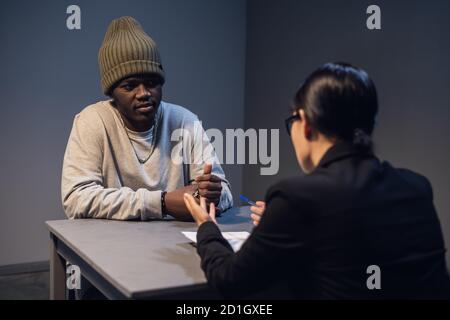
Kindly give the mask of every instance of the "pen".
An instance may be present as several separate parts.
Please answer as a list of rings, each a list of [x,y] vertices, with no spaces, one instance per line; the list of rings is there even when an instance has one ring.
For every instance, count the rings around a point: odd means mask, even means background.
[[[253,206],[257,206],[258,207],[257,203],[256,205],[256,202],[253,201],[242,195],[240,195],[240,199],[245,202]],[[260,214],[253,212],[251,212],[259,216],[261,216]]]

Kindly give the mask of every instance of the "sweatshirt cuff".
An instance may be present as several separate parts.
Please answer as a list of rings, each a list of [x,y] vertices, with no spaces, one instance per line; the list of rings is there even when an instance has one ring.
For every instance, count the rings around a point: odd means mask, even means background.
[[[228,184],[224,182],[222,182],[222,190],[218,206],[216,207],[220,210],[220,214],[233,206],[233,200]]]
[[[137,190],[137,193],[142,197],[143,201],[143,208],[141,214],[141,220],[162,219],[161,202],[161,195],[162,191],[160,190],[154,191],[150,191],[146,189],[142,188]]]

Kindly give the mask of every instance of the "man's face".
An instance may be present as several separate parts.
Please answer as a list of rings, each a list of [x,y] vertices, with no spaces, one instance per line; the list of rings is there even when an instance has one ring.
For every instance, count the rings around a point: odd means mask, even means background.
[[[121,80],[111,93],[115,105],[120,113],[127,128],[133,131],[146,131],[150,129],[153,124],[154,118],[162,98],[162,82],[159,76],[150,74],[132,76]]]

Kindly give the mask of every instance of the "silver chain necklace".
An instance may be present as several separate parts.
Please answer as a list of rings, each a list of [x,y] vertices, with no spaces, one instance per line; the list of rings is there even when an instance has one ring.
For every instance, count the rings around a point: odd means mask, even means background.
[[[151,144],[150,151],[147,157],[144,158],[146,159],[142,159],[139,157],[135,147],[134,146],[131,138],[130,138],[128,130],[125,128],[124,128],[126,132],[128,139],[139,163],[141,164],[145,164],[148,161],[152,154],[154,149],[155,134],[155,130],[156,124],[154,124],[151,130],[152,130],[152,139]]]

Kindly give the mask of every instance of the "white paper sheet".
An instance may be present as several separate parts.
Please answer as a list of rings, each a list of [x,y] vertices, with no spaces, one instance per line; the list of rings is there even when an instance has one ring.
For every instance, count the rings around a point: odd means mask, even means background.
[[[242,232],[222,232],[223,237],[228,241],[235,252],[236,252],[240,249],[242,245],[249,236],[251,234],[248,232],[244,231]],[[182,232],[184,236],[185,236],[193,242],[196,243],[197,232]]]

